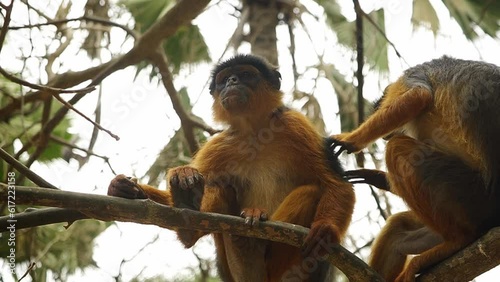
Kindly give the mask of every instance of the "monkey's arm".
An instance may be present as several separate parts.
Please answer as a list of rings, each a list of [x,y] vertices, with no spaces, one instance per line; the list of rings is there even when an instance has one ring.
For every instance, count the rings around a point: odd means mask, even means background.
[[[390,88],[381,106],[377,111],[355,130],[349,133],[343,133],[332,137],[338,141],[332,146],[340,148],[337,153],[338,154],[345,150],[349,153],[358,152],[372,142],[379,138],[387,135],[415,118],[432,103],[432,94],[428,89],[421,87],[414,87],[399,95],[393,91],[397,91],[401,88],[396,85]],[[400,79],[397,83],[403,83]]]
[[[195,210],[199,210],[205,184],[203,176],[195,169],[189,166],[182,166],[169,170],[167,177],[169,181],[169,189],[165,191],[159,190],[151,186],[137,183],[137,179],[120,175],[116,176],[111,182],[108,188],[108,195],[131,199],[149,199],[162,204],[173,206],[179,208],[186,208]],[[197,231],[178,229],[177,234],[180,241],[184,244],[186,248],[191,247],[201,237],[206,234]]]
[[[371,185],[386,191],[390,191],[390,186],[386,176],[385,172],[379,170],[365,169],[359,169],[357,170],[349,170],[344,173],[344,178],[349,182],[353,184],[363,183]]]

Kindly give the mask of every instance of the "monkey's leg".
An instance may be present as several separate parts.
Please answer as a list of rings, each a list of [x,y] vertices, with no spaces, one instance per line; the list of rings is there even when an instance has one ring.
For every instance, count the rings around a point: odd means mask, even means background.
[[[422,222],[411,212],[403,212],[390,216],[386,224],[377,237],[372,247],[369,265],[383,277],[387,281],[394,281],[403,269],[407,259],[407,255],[414,254],[419,254],[437,245],[443,241],[442,237],[428,228],[424,226]]]
[[[270,243],[266,257],[269,281],[280,281],[284,280],[297,281],[324,281],[329,274],[331,264],[318,258],[302,258],[300,250],[301,249],[284,244],[278,243]],[[314,185],[305,185],[297,188],[288,195],[271,217],[271,220],[291,223],[307,227],[310,227],[315,216],[318,203],[322,194],[322,190],[318,187]],[[321,245],[328,249],[328,241]],[[313,253],[320,251],[314,250]]]
[[[389,180],[392,190],[397,194],[402,197],[421,222],[438,233],[444,238],[444,242],[412,259],[396,281],[413,281],[415,274],[430,266],[439,262],[448,257],[474,240],[477,235],[475,223],[472,219],[472,213],[483,213],[483,207],[487,200],[481,193],[475,193],[473,189],[482,183],[477,183],[478,175],[473,171],[457,157],[447,155],[424,143],[406,136],[395,136],[388,142],[386,150],[386,162],[389,173]],[[475,207],[473,211],[466,206]]]
[[[266,277],[265,257],[265,253],[267,242],[263,240],[232,235],[224,233],[222,234],[214,234],[214,238],[217,250],[217,264],[220,276],[225,281],[265,281]],[[200,210],[204,212],[209,212],[233,215],[239,215],[240,209],[236,196],[235,188],[227,184],[208,181],[205,190]],[[205,234],[201,232],[191,232],[192,237],[191,241],[194,242],[199,238]]]
[[[356,129],[349,133],[342,133],[332,137],[338,141],[334,143],[335,147],[341,146],[338,155],[342,150],[346,150],[350,153],[359,151],[374,141],[391,133],[415,118],[432,103],[433,98],[431,93],[428,89],[421,87],[414,87],[407,90],[403,93],[392,93],[396,95],[391,95],[391,103],[385,104],[372,115]]]

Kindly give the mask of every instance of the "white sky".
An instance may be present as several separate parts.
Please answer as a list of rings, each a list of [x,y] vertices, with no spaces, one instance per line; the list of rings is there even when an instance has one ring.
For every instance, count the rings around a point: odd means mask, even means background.
[[[109,156],[114,169],[119,173],[142,176],[155,159],[159,151],[180,125],[162,85],[152,84],[143,72],[134,82],[135,68],[128,68],[112,75],[103,82],[102,118],[103,125],[122,138],[117,142],[102,131],[94,150],[98,154]],[[69,281],[114,281],[112,276],[117,275],[121,260],[133,258],[141,248],[159,233],[159,240],[146,248],[122,269],[125,282],[135,276],[144,268],[143,277],[149,277],[158,274],[173,278],[180,273],[189,274],[188,266],[197,267],[192,250],[184,250],[173,232],[156,227],[125,223],[117,223],[97,238],[94,256],[99,268],[87,270],[72,277]],[[361,1],[366,12],[372,2],[379,7],[381,2],[386,8],[386,24],[387,36],[396,46],[410,66],[438,57],[445,54],[466,59],[481,59],[500,65],[499,47],[500,41],[485,37],[472,44],[466,40],[455,22],[451,21],[441,1],[435,0],[431,1],[438,9],[441,25],[438,38],[434,39],[431,31],[420,29],[414,32],[409,24],[411,1],[390,0],[386,1]],[[102,160],[92,157],[90,162],[79,171],[76,162],[55,161],[49,165],[35,165],[32,169],[54,184],[67,190],[101,194],[105,194],[109,181],[114,177]],[[345,73],[352,74],[354,66],[350,63],[352,56],[341,52],[339,48],[330,49],[335,45],[334,37],[324,27],[310,19],[304,18],[310,31],[314,30],[314,45],[304,36],[297,39],[297,59],[302,66],[310,64],[316,60],[314,50],[320,54],[326,49],[327,58]],[[219,58],[236,24],[237,20],[227,14],[232,10],[221,4],[222,9],[214,7],[196,19],[209,45],[212,58]],[[206,111],[208,105],[212,103],[204,84],[211,68],[205,65],[191,68],[189,73],[184,71],[176,81],[177,89],[188,85],[192,101],[197,101],[193,111],[210,122],[210,113]],[[380,87],[384,87],[388,82],[396,79],[407,66],[396,57],[394,52],[389,46],[390,69],[389,80],[379,82],[379,76],[369,74],[366,79],[365,92],[369,100],[381,95]],[[356,208],[350,233],[370,236],[363,228],[367,211],[375,209],[372,197],[363,189],[358,188]],[[335,104],[331,88],[325,80],[320,85],[326,89],[316,95],[322,106],[329,133],[338,133],[338,123],[331,105]],[[87,146],[93,126],[79,117],[74,117],[72,131],[81,135],[81,145]],[[292,86],[291,61],[288,57],[280,58],[280,64],[283,77],[283,91],[290,96]],[[90,116],[95,105],[97,93],[92,93],[76,105]],[[194,248],[205,257],[214,257],[207,238]],[[7,44],[0,55],[1,61],[20,54],[18,50]],[[279,52],[286,55],[289,42],[285,39],[278,42]],[[498,271],[485,274],[475,281],[492,281]],[[114,48],[121,49],[120,32],[113,32]],[[352,4],[351,0],[339,0],[348,13]],[[311,87],[306,81],[299,85],[306,91]],[[79,54],[75,59],[85,62],[85,54]],[[313,11],[317,11],[316,5],[307,5]],[[4,281],[11,281],[9,275],[4,275]],[[86,68],[88,63],[74,64]],[[74,6],[81,5],[83,1],[75,1]],[[354,14],[351,10],[349,17],[354,19]],[[76,60],[68,56],[67,60]],[[244,48],[240,51],[250,51]],[[7,269],[4,264],[3,271]]]

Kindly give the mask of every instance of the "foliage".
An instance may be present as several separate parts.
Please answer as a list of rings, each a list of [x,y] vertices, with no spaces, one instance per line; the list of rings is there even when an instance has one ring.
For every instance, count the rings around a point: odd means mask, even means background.
[[[177,30],[176,34],[166,39],[163,45],[163,49],[169,60],[170,66],[174,74],[178,73],[183,65],[190,65],[203,62],[208,62],[210,58],[208,52],[208,47],[199,29],[196,25],[190,24],[181,27]],[[149,1],[147,0],[122,0],[120,3],[124,5],[130,12],[134,18],[136,29],[143,33],[172,7],[174,3],[172,0]],[[142,70],[149,64],[145,63],[141,63],[137,68],[137,73]],[[153,77],[157,76],[157,69],[152,69],[150,76]]]
[[[451,15],[457,22],[460,26],[464,34],[467,38],[472,40],[478,37],[476,26],[484,32],[490,36],[495,37],[500,28],[500,23],[499,19],[500,11],[500,1],[466,0],[442,0],[448,9]]]
[[[54,275],[64,281],[78,269],[96,265],[93,259],[93,251],[94,247],[93,240],[108,227],[112,223],[108,223],[92,220],[87,220],[83,221],[77,221],[67,228],[62,224],[21,230],[16,233],[16,263],[37,263],[32,274],[38,280],[45,279],[48,271],[51,271]],[[6,244],[0,244],[0,257],[7,257],[10,247]]]

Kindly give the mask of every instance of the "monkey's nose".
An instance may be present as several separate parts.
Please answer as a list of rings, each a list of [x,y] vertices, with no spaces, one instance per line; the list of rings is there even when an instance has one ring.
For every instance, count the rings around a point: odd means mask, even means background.
[[[227,86],[228,85],[238,84],[239,83],[239,79],[236,75],[232,75],[228,78],[227,82]]]

